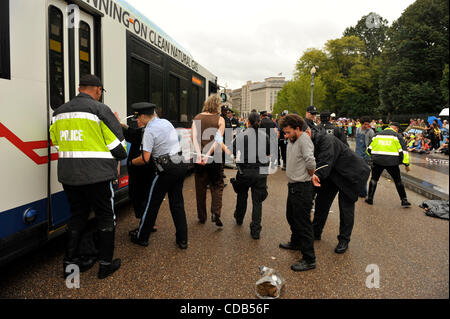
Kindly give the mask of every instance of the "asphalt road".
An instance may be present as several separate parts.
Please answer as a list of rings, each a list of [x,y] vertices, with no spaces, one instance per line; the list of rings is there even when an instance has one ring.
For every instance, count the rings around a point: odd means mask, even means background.
[[[157,222],[159,231],[152,235],[147,248],[134,245],[129,241],[128,231],[136,227],[137,223],[129,204],[119,209],[115,256],[122,258],[122,266],[113,276],[101,281],[96,278],[98,266],[81,275],[80,289],[68,289],[62,277],[62,261],[64,253],[64,242],[61,237],[0,269],[0,298],[213,298],[255,298],[255,283],[259,278],[258,267],[264,265],[275,269],[287,280],[281,298],[291,299],[330,298],[449,298],[449,230],[448,221],[427,217],[418,205],[426,198],[407,190],[412,208],[402,209],[393,183],[381,178],[374,201],[375,205],[369,206],[361,199],[356,205],[355,227],[348,251],[343,255],[334,254],[339,226],[337,199],[334,203],[321,241],[315,243],[317,266],[315,270],[297,274],[290,270],[290,265],[298,261],[300,253],[278,249],[278,243],[290,240],[290,230],[285,217],[285,207],[287,195],[286,178],[283,171],[269,177],[269,196],[263,205],[263,228],[260,240],[254,241],[250,236],[251,200],[243,226],[236,226],[233,216],[236,197],[230,185],[225,188],[223,206],[223,230],[209,221],[204,225],[197,223],[194,182],[193,176],[186,179],[184,193],[189,229],[189,248],[183,252],[175,244],[174,228],[167,201],[163,202]],[[366,288],[366,279],[372,273],[366,273],[367,265],[377,264],[380,274],[380,288]],[[226,169],[227,181],[236,171]]]

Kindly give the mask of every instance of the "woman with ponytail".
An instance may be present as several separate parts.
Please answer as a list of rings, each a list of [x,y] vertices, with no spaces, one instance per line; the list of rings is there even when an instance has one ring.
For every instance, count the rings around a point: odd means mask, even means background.
[[[262,214],[262,202],[268,197],[267,186],[267,175],[269,174],[270,154],[275,154],[277,146],[276,143],[270,143],[270,139],[265,132],[265,129],[260,128],[260,117],[258,113],[252,111],[248,118],[247,125],[248,129],[238,135],[233,144],[233,152],[236,157],[236,163],[238,168],[238,172],[235,179],[230,179],[237,196],[236,209],[234,215],[237,224],[242,226],[247,208],[248,190],[251,189],[253,206],[252,219],[250,226],[250,231],[252,238],[256,240],[260,238]]]

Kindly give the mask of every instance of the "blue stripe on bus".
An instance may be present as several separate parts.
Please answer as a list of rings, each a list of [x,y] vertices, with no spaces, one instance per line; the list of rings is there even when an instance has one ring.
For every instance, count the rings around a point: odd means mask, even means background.
[[[0,212],[0,239],[6,238],[14,234],[22,231],[28,228],[43,222],[47,221],[47,198],[37,201],[18,207],[11,209],[6,211]],[[32,225],[26,225],[23,220],[23,216],[25,211],[30,208],[35,210],[38,212],[36,220]]]
[[[18,207],[6,211],[0,212],[0,239],[6,238],[12,235],[20,232],[40,223],[47,221],[47,206],[48,200],[46,198]],[[70,209],[65,192],[60,192],[52,195],[53,226],[58,226],[66,224],[70,217]],[[33,209],[38,213],[35,222],[30,225],[25,224],[23,220],[23,216],[26,210]]]

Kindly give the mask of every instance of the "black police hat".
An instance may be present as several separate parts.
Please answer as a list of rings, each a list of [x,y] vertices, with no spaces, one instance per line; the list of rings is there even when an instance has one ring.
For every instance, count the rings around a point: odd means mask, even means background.
[[[135,111],[135,115],[147,114],[148,115],[153,115],[156,107],[156,105],[151,103],[145,102],[140,102],[142,103],[138,103],[132,104],[131,108]]]
[[[315,115],[319,112],[317,112],[317,108],[314,106],[309,106],[306,111],[311,114],[314,115]]]
[[[329,111],[324,111],[320,113],[320,118],[327,119],[329,119],[331,116],[331,112]]]
[[[260,114],[262,116],[266,116],[267,115],[267,111],[261,111]]]
[[[393,122],[389,125],[391,126],[395,126],[399,128],[401,127],[399,123],[397,122]]]
[[[103,85],[101,81],[97,76],[90,74],[88,75],[83,75],[80,79],[79,86],[87,86],[102,87],[103,89]]]

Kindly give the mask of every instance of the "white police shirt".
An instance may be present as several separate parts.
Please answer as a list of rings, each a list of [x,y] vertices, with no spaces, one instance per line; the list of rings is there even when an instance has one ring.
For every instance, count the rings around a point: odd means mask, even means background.
[[[158,118],[153,118],[147,125],[145,129],[142,143],[144,151],[150,152],[153,157],[157,158],[164,155],[168,154],[172,156],[180,152],[180,144],[178,139],[178,135],[173,125],[167,120]]]

